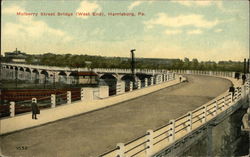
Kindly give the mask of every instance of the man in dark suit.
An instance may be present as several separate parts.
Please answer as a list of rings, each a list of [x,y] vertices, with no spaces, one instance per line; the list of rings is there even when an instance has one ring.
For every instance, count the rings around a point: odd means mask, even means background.
[[[242,76],[242,85],[244,85],[245,84],[246,76],[244,73]]]
[[[232,101],[234,101],[234,97],[235,89],[234,85],[232,84],[229,89],[229,92],[233,93],[232,94]]]
[[[39,114],[40,113],[39,109],[37,105],[37,102],[35,98],[32,98],[31,109],[32,107],[32,119],[37,119],[36,114]]]

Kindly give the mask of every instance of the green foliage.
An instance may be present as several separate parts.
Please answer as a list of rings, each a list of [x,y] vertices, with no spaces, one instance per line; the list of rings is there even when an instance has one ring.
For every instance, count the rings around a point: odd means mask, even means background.
[[[35,64],[64,67],[77,68],[89,67],[87,68],[125,68],[127,69],[131,67],[131,58],[112,57],[94,56],[84,55],[80,55],[64,54],[62,55],[50,53],[47,53],[42,55],[29,55],[26,60],[28,64]],[[224,71],[234,71],[243,72],[243,62],[221,61],[217,63],[213,61],[205,61],[199,62],[198,59],[194,58],[191,60],[188,58],[184,58],[183,60],[179,59],[166,59],[144,58],[136,58],[136,68],[145,69],[176,69],[197,70],[201,70]],[[8,59],[3,59],[3,61],[8,61]]]

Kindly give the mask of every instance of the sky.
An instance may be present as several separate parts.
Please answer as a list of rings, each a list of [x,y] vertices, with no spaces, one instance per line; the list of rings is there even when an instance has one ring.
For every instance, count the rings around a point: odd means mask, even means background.
[[[198,0],[194,1],[188,0],[168,0],[170,1],[158,0],[149,1],[123,0],[116,1],[114,0],[85,1],[75,0],[38,0],[34,1],[30,0],[3,0],[2,5],[1,36],[1,52],[12,52],[17,48],[22,51],[31,54],[51,53],[62,54],[82,54],[108,56],[130,57],[130,49],[136,49],[135,53],[136,57],[152,58],[197,58],[198,60],[207,61],[211,60],[215,61],[226,60],[241,61],[249,56],[249,2],[246,0],[232,0],[218,1]],[[73,16],[43,16],[39,13],[59,13],[73,13]],[[102,13],[106,16],[76,16],[77,11],[79,13]],[[108,13],[133,13],[137,16],[108,16]],[[18,12],[23,13],[37,13],[39,16],[23,15],[17,15]],[[144,13],[144,15],[138,15],[139,12]]]

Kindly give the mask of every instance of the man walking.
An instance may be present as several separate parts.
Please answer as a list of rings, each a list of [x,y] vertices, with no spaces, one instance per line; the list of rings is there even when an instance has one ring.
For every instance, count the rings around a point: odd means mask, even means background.
[[[37,105],[37,100],[34,98],[32,98],[31,109],[32,107],[32,119],[37,119],[36,114],[40,114],[40,111]]]
[[[229,89],[229,92],[233,93],[232,94],[232,101],[234,101],[234,97],[235,89],[234,85],[232,84]]]

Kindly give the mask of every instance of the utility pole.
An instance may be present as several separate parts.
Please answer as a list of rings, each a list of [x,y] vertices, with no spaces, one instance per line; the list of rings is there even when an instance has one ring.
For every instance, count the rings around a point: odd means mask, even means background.
[[[247,66],[246,57],[244,60],[244,68],[243,73],[246,74],[247,70]]]
[[[134,51],[136,51],[136,49],[133,49],[129,52],[131,52],[131,70],[134,83],[135,81],[135,58]]]
[[[55,85],[55,72],[53,72],[53,82],[54,90],[56,88]]]
[[[18,69],[15,69],[15,84],[17,89],[18,75],[17,77],[18,73]]]
[[[248,59],[247,66],[247,73],[250,73],[250,59]]]
[[[0,104],[1,106],[3,101],[2,98],[2,52],[0,49],[0,102],[1,100]],[[0,152],[1,154],[1,149]]]

